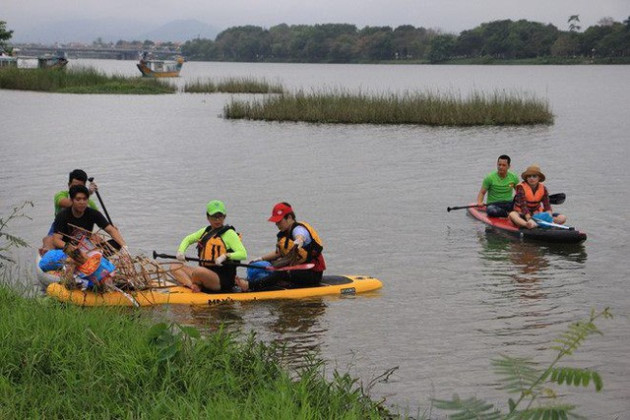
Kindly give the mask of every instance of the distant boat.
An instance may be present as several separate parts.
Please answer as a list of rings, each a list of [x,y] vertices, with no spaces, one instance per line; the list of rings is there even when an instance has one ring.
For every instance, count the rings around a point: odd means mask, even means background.
[[[160,60],[152,59],[147,52],[144,51],[137,66],[144,77],[178,77],[184,62],[184,57],[178,56],[176,60]]]
[[[17,57],[10,56],[4,53],[4,51],[0,51],[0,68],[5,68],[10,67],[17,68]]]
[[[63,69],[68,63],[67,55],[64,51],[58,50],[54,55],[50,54],[45,54],[47,55],[37,57],[38,68],[43,69]]]

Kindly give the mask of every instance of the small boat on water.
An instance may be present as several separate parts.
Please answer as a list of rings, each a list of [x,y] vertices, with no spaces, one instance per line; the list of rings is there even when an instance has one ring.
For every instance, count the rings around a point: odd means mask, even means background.
[[[64,69],[68,63],[67,55],[63,50],[59,50],[53,54],[47,54],[40,56],[9,56],[4,53],[0,54],[0,68],[4,68],[8,67],[17,68],[24,70],[41,69],[49,69],[53,70]]]
[[[156,78],[167,77],[178,77],[184,62],[184,57],[178,56],[176,60],[160,60],[152,59],[148,53],[144,52],[141,57],[137,66],[144,77],[152,77]]]
[[[43,69],[64,69],[68,62],[67,54],[63,51],[59,50],[54,54],[48,54],[41,56],[37,57],[38,68]]]
[[[15,57],[5,54],[4,51],[0,50],[0,68],[17,68],[17,57]]]
[[[509,234],[520,238],[550,243],[557,243],[574,244],[584,242],[587,238],[587,234],[576,229],[565,227],[536,228],[532,229],[520,228],[513,224],[508,218],[494,217],[488,217],[484,207],[471,207],[467,209],[469,215],[481,221],[490,226],[496,231]],[[473,202],[471,206],[476,205]]]

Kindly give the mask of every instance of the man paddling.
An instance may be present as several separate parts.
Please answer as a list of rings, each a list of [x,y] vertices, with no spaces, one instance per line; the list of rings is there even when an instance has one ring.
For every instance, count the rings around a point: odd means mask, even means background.
[[[513,199],[512,195],[515,187],[519,182],[518,176],[509,170],[511,162],[510,156],[503,154],[497,160],[497,170],[489,174],[483,179],[482,186],[478,194],[477,203],[480,207],[484,205],[484,197],[486,193],[488,194],[486,212],[489,217],[507,217],[510,211],[512,211]]]
[[[71,199],[69,197],[69,188],[75,185],[81,185],[85,186],[88,180],[86,172],[80,169],[75,169],[69,173],[68,189],[60,191],[56,193],[53,200],[54,204],[54,217],[63,209],[71,207],[72,203]],[[53,238],[54,230],[54,223],[52,223],[48,233],[42,240],[42,248],[39,250],[42,255],[47,251],[54,248]],[[90,182],[89,193],[91,195],[97,190],[97,186],[94,182]],[[88,200],[88,206],[96,210],[97,210],[97,206],[92,200]]]
[[[63,249],[66,243],[79,233],[75,226],[91,233],[95,224],[109,234],[119,247],[126,248],[126,244],[117,228],[111,224],[107,220],[98,210],[88,207],[89,195],[89,190],[83,185],[75,185],[69,188],[69,197],[71,201],[71,207],[61,210],[57,215],[54,222],[54,228],[53,243],[56,249]]]

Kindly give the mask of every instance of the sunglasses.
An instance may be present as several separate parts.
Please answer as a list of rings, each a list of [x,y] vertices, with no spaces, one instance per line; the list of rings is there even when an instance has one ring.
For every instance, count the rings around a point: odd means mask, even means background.
[[[539,176],[535,174],[531,174],[526,176],[528,177],[526,178],[538,178]]]
[[[225,218],[225,214],[218,213],[216,214],[208,216],[212,219],[217,220],[219,220]]]

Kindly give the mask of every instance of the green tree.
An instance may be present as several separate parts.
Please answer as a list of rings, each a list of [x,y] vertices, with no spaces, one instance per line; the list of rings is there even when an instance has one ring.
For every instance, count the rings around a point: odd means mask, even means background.
[[[0,21],[0,49],[6,50],[9,54],[11,50],[8,45],[7,42],[8,41],[12,38],[13,30],[7,30],[6,27],[6,22],[4,21]]]
[[[560,34],[552,46],[550,51],[552,56],[559,57],[570,57],[575,56],[579,48],[579,41],[575,33],[571,32],[565,33]]]
[[[361,58],[371,61],[390,60],[395,57],[392,41],[393,39],[393,33],[392,28],[388,26],[382,27],[370,27],[368,26],[359,31],[359,49]]]
[[[455,50],[456,38],[454,35],[447,34],[443,35],[439,35],[433,38],[430,45],[430,49],[427,57],[430,63],[439,63],[447,60],[451,58],[454,51]]]

